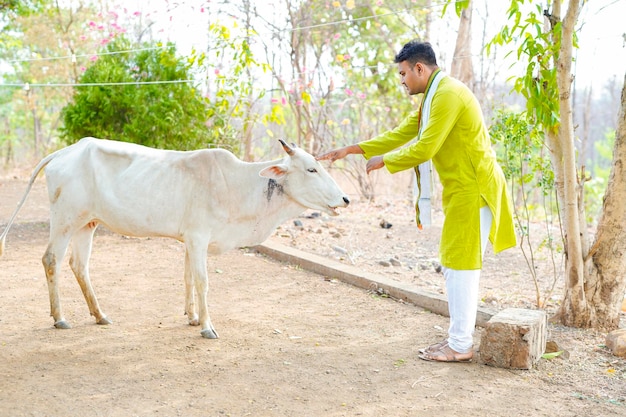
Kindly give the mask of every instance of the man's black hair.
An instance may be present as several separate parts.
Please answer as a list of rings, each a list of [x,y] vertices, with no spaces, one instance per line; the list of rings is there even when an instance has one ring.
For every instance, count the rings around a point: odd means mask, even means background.
[[[406,61],[413,65],[419,62],[428,66],[437,66],[436,58],[434,50],[429,42],[422,42],[414,40],[405,44],[400,51],[394,58],[394,63],[399,63]]]

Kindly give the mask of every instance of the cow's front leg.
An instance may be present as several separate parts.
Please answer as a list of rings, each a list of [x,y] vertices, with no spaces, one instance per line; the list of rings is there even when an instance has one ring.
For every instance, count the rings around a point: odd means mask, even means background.
[[[207,264],[206,260],[207,244],[201,244],[192,241],[187,243],[187,253],[189,257],[189,263],[193,285],[198,300],[199,320],[202,327],[201,334],[204,338],[215,339],[219,337],[211,322],[208,310],[207,298],[208,296],[208,287]]]
[[[189,325],[194,326],[198,326],[200,323],[197,310],[196,303],[195,304],[196,299],[194,285],[192,275],[189,252],[186,248],[185,255],[185,268],[184,272],[185,288],[185,313],[188,317]]]

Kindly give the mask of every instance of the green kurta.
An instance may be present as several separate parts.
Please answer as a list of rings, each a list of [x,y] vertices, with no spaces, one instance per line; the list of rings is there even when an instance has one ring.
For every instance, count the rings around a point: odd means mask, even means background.
[[[470,90],[461,82],[448,76],[441,80],[433,98],[429,120],[419,140],[405,147],[395,150],[416,137],[419,126],[419,111],[410,114],[398,127],[359,144],[366,159],[382,154],[386,167],[391,173],[413,168],[431,158],[443,186],[442,201],[443,212],[445,217],[440,245],[441,264],[445,267],[460,270],[482,269],[482,259],[480,247],[480,208],[488,205],[494,217],[489,238],[496,253],[516,245],[516,239],[512,215],[511,201],[507,193],[505,177],[496,159],[478,102]]]

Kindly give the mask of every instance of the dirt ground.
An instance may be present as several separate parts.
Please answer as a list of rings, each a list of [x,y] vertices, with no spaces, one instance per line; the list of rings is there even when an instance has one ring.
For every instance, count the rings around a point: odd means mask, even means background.
[[[183,246],[173,240],[128,238],[102,230],[97,231],[91,263],[92,280],[101,305],[114,324],[107,326],[96,325],[66,262],[62,270],[61,297],[67,320],[74,326],[69,330],[54,330],[49,313],[47,286],[40,260],[47,244],[47,200],[44,179],[39,178],[8,237],[6,250],[0,265],[0,416],[480,416],[626,416],[626,362],[611,355],[604,346],[604,334],[550,325],[549,338],[567,351],[568,357],[540,361],[534,370],[504,370],[479,364],[440,364],[418,360],[418,349],[442,338],[449,322],[446,317],[276,261],[243,248],[209,259],[211,317],[221,339],[201,339],[198,327],[188,327],[184,309]],[[417,233],[407,201],[383,194],[376,204],[356,201],[338,217],[330,219],[310,212],[279,227],[272,239],[402,281],[407,280],[433,292],[443,293],[443,278],[436,270],[438,217],[433,227]],[[481,285],[482,303],[495,309],[512,306],[533,308],[534,290],[523,258],[517,249],[487,259]],[[26,176],[0,179],[0,231],[4,226],[26,187]],[[556,307],[561,292],[558,288],[547,309]],[[541,276],[549,260],[545,257],[538,268]],[[393,225],[388,230],[379,226],[382,219]],[[478,350],[481,330],[477,329],[475,339]]]

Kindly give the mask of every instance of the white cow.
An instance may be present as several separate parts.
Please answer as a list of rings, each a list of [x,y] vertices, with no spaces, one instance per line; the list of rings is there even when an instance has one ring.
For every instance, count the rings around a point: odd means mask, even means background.
[[[230,152],[219,149],[188,151],[159,150],[128,143],[84,137],[79,142],[53,153],[42,160],[34,169],[27,189],[0,238],[0,255],[3,251],[6,235],[40,171],[45,167],[50,206],[50,235],[49,244],[42,259],[48,283],[52,317],[56,328],[69,328],[61,309],[57,282],[60,266],[71,240],[72,249],[70,265],[81,288],[91,313],[99,325],[112,323],[100,308],[90,281],[88,266],[95,229],[100,224],[119,234],[140,237],[156,236],[173,238],[185,243],[185,280],[186,294],[185,309],[190,325],[202,325],[202,337],[218,338],[209,316],[207,306],[208,281],[207,276],[207,249],[214,255],[230,249],[260,244],[283,222],[302,213],[307,208],[321,211],[333,216],[337,215],[336,207],[346,207],[350,200],[315,158],[303,150],[280,141],[287,154],[282,160],[254,163],[241,162]]]

